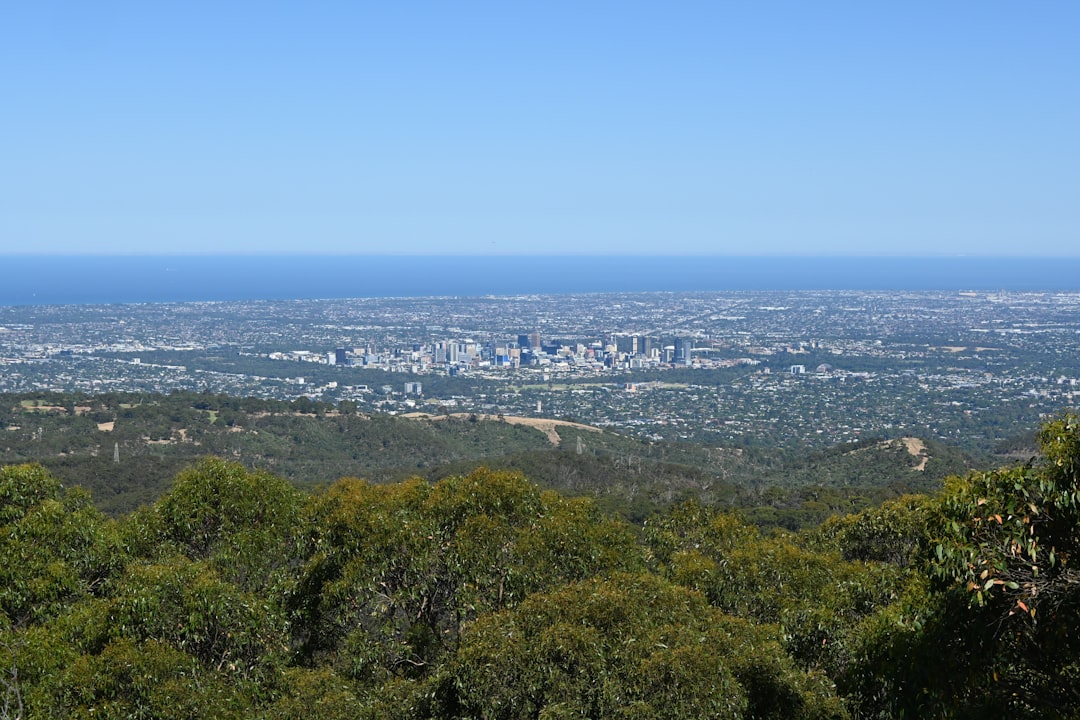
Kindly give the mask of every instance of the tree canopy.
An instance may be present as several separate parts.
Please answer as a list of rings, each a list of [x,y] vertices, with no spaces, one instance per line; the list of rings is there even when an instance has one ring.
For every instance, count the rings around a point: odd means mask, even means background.
[[[638,526],[602,513],[594,501],[543,490],[519,473],[482,469],[432,482],[417,478],[387,485],[346,478],[306,495],[273,475],[217,459],[206,459],[179,473],[167,495],[127,517],[108,519],[79,488],[68,489],[38,465],[0,468],[0,703],[5,718],[725,718],[1074,717],[1080,701],[1080,583],[1074,567],[1080,535],[1080,419],[1065,415],[1043,426],[1041,458],[1026,465],[953,477],[938,494],[901,497],[801,532],[764,531],[735,516],[696,502],[677,503]]]

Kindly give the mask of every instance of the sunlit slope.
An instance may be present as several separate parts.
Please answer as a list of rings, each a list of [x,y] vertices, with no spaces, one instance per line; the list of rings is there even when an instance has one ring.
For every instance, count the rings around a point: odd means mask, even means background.
[[[179,393],[170,395],[46,396],[4,396],[0,401],[0,447],[3,463],[34,461],[44,464],[67,484],[88,487],[100,508],[118,514],[156,500],[179,470],[205,455],[219,456],[283,476],[300,486],[316,486],[347,475],[382,482],[418,475],[433,479],[466,472],[479,465],[524,471],[537,482],[566,493],[595,495],[605,507],[635,518],[688,497],[723,506],[774,507],[781,516],[761,515],[764,523],[803,525],[806,519],[791,521],[789,510],[812,502],[813,515],[858,507],[899,493],[935,489],[944,477],[980,464],[952,448],[916,438],[869,440],[802,455],[753,446],[734,448],[641,440],[582,424],[549,419],[449,414],[434,416],[399,416],[349,413],[321,403],[272,401]],[[815,496],[804,489],[819,488]]]

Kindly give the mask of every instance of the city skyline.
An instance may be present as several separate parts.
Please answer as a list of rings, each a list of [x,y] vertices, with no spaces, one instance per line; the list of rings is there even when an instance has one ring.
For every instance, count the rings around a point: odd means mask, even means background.
[[[865,435],[895,437],[914,435],[988,451],[1080,399],[1079,293],[892,291],[744,291],[701,293],[621,293],[468,298],[386,298],[0,307],[0,393],[77,392],[95,395],[122,392],[204,392],[284,400],[308,399],[377,413],[450,412],[571,419],[647,438],[724,444],[765,437],[802,447],[829,446]]]

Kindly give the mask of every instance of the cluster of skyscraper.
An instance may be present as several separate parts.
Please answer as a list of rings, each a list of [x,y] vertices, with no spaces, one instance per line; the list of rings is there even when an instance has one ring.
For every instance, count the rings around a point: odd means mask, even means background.
[[[410,348],[398,348],[378,353],[368,348],[339,348],[325,354],[325,363],[333,365],[353,365],[388,368],[406,363],[415,372],[446,366],[453,375],[465,368],[497,367],[506,368],[564,363],[587,364],[612,368],[638,368],[653,365],[691,365],[693,340],[685,337],[674,338],[673,344],[665,345],[653,337],[645,335],[612,334],[602,341],[553,340],[544,344],[539,331],[516,335],[516,341],[479,343],[471,339],[439,341],[413,344]],[[316,359],[307,352],[307,359]]]

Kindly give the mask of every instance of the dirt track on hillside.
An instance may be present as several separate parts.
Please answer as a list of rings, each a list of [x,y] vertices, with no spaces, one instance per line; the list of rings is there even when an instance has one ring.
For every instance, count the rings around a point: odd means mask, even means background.
[[[527,426],[535,428],[543,432],[551,443],[556,446],[560,445],[562,440],[557,431],[557,427],[571,427],[591,432],[599,433],[603,431],[593,426],[567,421],[551,419],[514,416],[502,416],[477,414],[477,419],[493,421],[502,421],[510,424]],[[416,419],[440,420],[449,417],[460,418],[469,417],[473,413],[454,413],[450,415],[436,415],[425,413],[408,413],[401,416]]]

